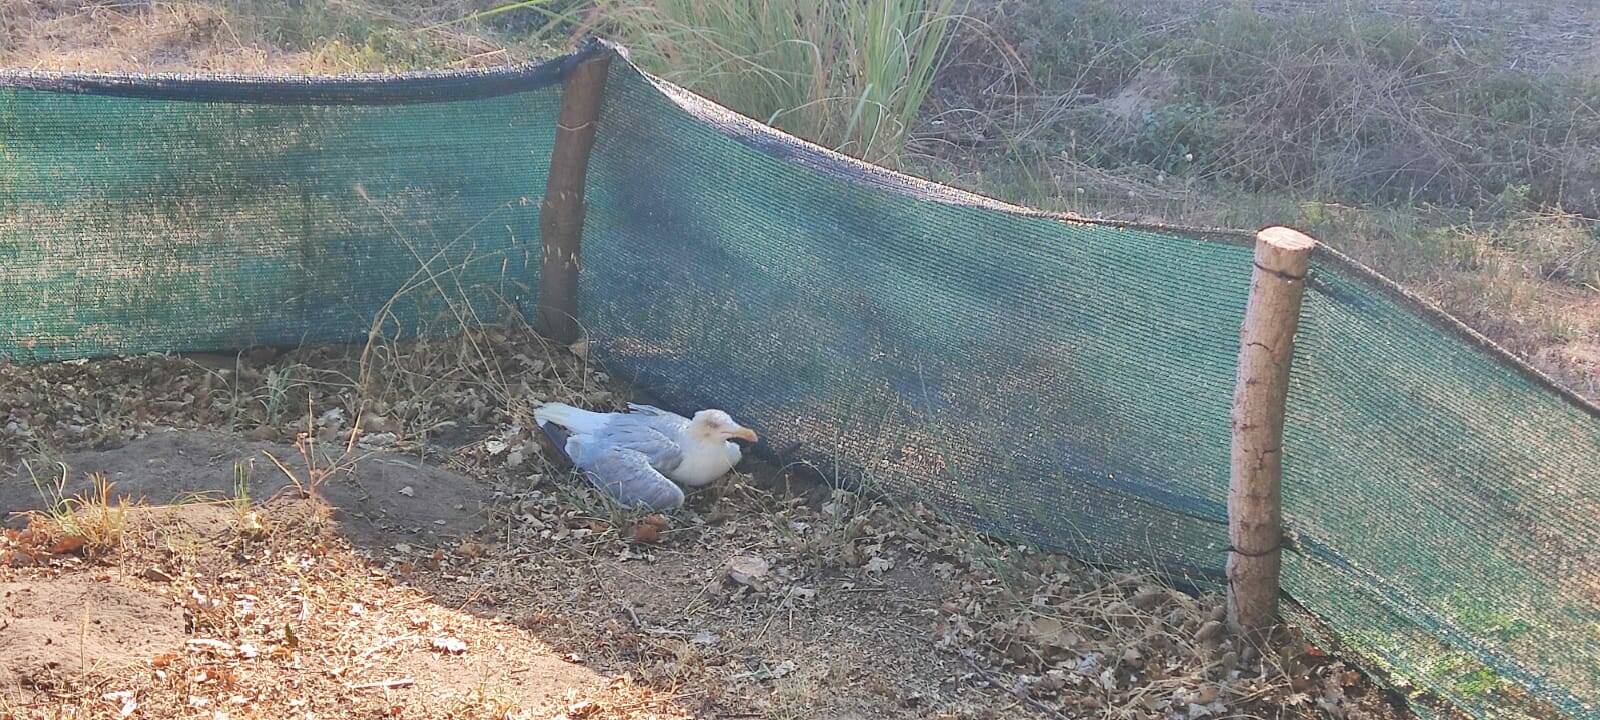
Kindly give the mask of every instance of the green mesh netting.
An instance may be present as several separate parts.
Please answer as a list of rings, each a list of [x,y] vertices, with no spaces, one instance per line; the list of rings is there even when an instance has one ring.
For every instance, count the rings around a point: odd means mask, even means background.
[[[590,174],[580,318],[605,363],[679,409],[716,404],[763,432],[773,449],[893,496],[923,501],[981,529],[1111,563],[1146,565],[1215,583],[1225,562],[1229,411],[1251,256],[1246,236],[1068,220],[1031,213],[843,159],[750,122],[615,61]],[[0,75],[0,326],[0,353],[23,362],[133,352],[360,339],[377,322],[388,332],[443,332],[422,324],[440,293],[464,293],[483,318],[534,302],[538,214],[566,59],[516,71],[312,82]],[[1329,251],[1319,251],[1306,297],[1286,425],[1285,513],[1296,542],[1284,574],[1300,620],[1392,677],[1480,717],[1600,717],[1600,424],[1595,410],[1375,276]]]
[[[528,293],[529,260],[536,278],[539,243],[537,217],[560,100],[560,65],[548,65],[503,77],[470,75],[432,79],[305,83],[109,78],[92,82],[37,74],[0,75],[0,307],[0,354],[24,361],[113,353],[345,341],[374,326],[409,332],[448,297],[466,294],[472,308],[491,318],[511,300]]]

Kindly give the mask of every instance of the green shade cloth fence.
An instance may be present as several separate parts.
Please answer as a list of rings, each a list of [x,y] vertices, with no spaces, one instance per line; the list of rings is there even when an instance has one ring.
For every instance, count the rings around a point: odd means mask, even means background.
[[[604,364],[680,410],[715,405],[762,431],[773,448],[896,499],[918,500],[985,531],[1113,564],[1151,566],[1203,585],[1219,581],[1226,557],[1229,414],[1251,260],[1250,235],[1088,221],[1034,213],[846,159],[745,119],[615,61],[589,173],[579,318]],[[329,79],[0,74],[0,355],[18,363],[133,353],[353,341],[377,324],[387,333],[440,333],[439,294],[462,293],[482,321],[537,301],[540,211],[564,76],[577,61],[615,48],[592,42],[570,57],[504,70]],[[1284,585],[1300,621],[1400,684],[1479,717],[1600,717],[1600,411],[1365,269],[1321,247],[1306,292],[1286,420],[1284,506],[1294,545],[1285,557]]]

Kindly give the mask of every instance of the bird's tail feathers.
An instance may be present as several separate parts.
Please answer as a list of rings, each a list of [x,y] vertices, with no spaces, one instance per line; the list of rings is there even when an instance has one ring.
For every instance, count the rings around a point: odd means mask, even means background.
[[[541,424],[548,422],[561,426],[576,434],[592,434],[605,425],[608,419],[605,415],[588,411],[562,403],[546,403],[535,409],[535,420]]]

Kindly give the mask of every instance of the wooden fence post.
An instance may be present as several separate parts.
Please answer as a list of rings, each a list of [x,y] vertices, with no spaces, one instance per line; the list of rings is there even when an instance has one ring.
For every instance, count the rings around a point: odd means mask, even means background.
[[[537,316],[537,330],[546,337],[568,345],[578,339],[577,304],[582,232],[585,214],[584,192],[588,165],[595,138],[611,56],[605,54],[577,63],[565,80],[556,136],[550,164],[545,197],[541,203],[540,224],[542,247]]]
[[[1282,537],[1281,482],[1283,423],[1293,347],[1310,255],[1317,241],[1287,227],[1269,227],[1257,233],[1252,280],[1242,330],[1236,385],[1232,409],[1232,443],[1228,507],[1230,544],[1227,571],[1229,584],[1227,608],[1230,628],[1250,640],[1263,641],[1277,622]]]

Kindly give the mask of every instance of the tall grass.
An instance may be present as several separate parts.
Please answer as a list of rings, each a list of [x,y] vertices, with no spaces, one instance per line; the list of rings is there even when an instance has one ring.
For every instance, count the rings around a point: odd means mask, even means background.
[[[894,164],[905,146],[945,54],[955,21],[956,0],[764,0],[595,0],[586,25],[627,45],[641,65],[670,81],[710,97],[732,109],[802,137],[870,161]]]

